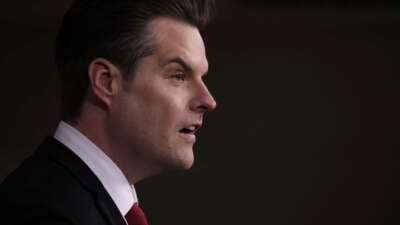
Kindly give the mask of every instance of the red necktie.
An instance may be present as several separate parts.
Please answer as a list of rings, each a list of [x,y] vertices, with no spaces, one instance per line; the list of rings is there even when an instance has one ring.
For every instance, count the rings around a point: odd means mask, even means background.
[[[148,223],[144,213],[139,207],[137,203],[135,203],[125,216],[126,219],[128,223],[128,225],[148,225]]]

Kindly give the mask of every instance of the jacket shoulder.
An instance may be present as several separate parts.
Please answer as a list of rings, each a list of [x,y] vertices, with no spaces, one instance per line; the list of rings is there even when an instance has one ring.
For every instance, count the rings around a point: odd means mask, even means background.
[[[96,193],[86,187],[80,180],[85,178],[78,179],[76,174],[69,169],[68,166],[46,154],[40,154],[37,152],[50,151],[60,151],[56,145],[52,147],[48,145],[42,145],[36,153],[28,158],[14,171],[4,180],[0,187],[0,212],[5,220],[10,222],[29,223],[35,220],[47,220],[57,218],[72,224],[106,224],[98,208],[97,203]],[[77,164],[83,164],[83,162],[76,161]],[[67,161],[72,159],[64,159]],[[63,158],[58,160],[64,160]]]

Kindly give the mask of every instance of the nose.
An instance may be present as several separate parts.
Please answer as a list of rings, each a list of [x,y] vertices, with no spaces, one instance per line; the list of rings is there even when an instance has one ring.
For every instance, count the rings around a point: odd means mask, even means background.
[[[195,99],[194,97],[191,106],[191,108],[193,111],[202,112],[202,113],[211,111],[215,109],[217,105],[216,101],[215,100],[204,83],[201,83],[201,84],[198,90]]]

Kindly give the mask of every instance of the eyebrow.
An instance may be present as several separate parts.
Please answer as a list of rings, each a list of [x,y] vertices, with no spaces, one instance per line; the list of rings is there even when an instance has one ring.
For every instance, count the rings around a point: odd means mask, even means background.
[[[193,69],[188,65],[190,64],[186,63],[184,59],[178,56],[179,57],[177,57],[170,59],[160,65],[163,67],[171,63],[176,63],[182,66],[184,70],[188,71],[189,72],[193,72]],[[203,76],[207,74],[208,72],[208,68],[207,71],[203,74],[202,74]]]

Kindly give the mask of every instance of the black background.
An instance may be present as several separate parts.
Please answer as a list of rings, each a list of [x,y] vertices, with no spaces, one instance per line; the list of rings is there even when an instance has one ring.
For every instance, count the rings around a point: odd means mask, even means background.
[[[196,163],[190,171],[160,175],[137,184],[140,201],[152,225],[178,224],[207,225],[268,224],[278,225],[323,224],[362,225],[399,224],[399,175],[399,113],[400,5],[393,1],[362,1],[238,1],[218,0],[218,16],[204,33],[210,66],[207,82],[218,103],[218,108],[207,116],[195,147]],[[5,1],[0,11],[1,38],[0,43],[1,92],[0,181],[29,154],[33,151],[45,136],[53,132],[59,119],[59,84],[52,57],[54,39],[61,17],[70,1]]]

